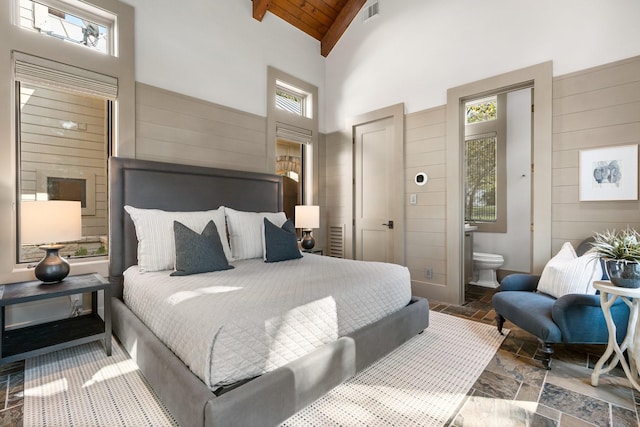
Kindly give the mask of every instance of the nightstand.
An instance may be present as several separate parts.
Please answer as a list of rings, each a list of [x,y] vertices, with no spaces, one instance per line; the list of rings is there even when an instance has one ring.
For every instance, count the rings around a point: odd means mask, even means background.
[[[70,276],[58,284],[46,285],[39,281],[33,281],[8,284],[0,286],[0,364],[28,358],[93,341],[104,340],[105,351],[107,355],[111,356],[111,285],[106,279],[97,274]],[[88,314],[78,316],[10,330],[5,330],[5,308],[10,305],[77,294],[88,293],[92,294],[91,301],[92,311]],[[103,291],[104,301],[104,321],[98,314],[98,291]]]

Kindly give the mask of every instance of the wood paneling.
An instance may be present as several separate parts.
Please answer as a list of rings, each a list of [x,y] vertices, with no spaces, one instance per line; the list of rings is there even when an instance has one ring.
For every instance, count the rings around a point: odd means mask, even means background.
[[[325,220],[328,227],[344,228],[344,243],[343,258],[353,258],[352,237],[353,229],[352,225],[353,205],[353,172],[352,168],[353,145],[349,134],[345,132],[337,132],[324,136],[325,143],[322,162],[326,167],[320,171],[321,179],[324,183],[324,202]]]
[[[629,225],[640,228],[640,201],[613,201],[579,202],[579,150],[640,143],[640,57],[636,57],[554,78],[553,83],[553,134],[552,235],[553,253],[557,252],[564,241],[571,241],[575,244],[597,231],[623,228]]]
[[[266,119],[262,117],[147,85],[136,83],[136,157],[142,159],[260,172],[266,172]]]
[[[446,130],[446,107],[439,107],[406,115],[405,133],[406,225],[406,260],[411,276],[414,295],[428,296],[433,287],[440,287],[445,283],[446,273],[446,162],[445,142]],[[428,176],[428,184],[418,187],[414,182],[414,175],[419,172],[425,172]],[[432,269],[433,275],[431,279],[425,279],[424,269],[428,267]],[[409,203],[410,194],[416,194],[417,204],[413,205]]]

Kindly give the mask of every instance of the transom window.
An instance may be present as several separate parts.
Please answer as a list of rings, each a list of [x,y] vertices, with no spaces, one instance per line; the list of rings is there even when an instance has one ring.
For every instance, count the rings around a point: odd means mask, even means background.
[[[469,124],[482,122],[492,120],[496,120],[498,116],[497,99],[497,95],[492,97],[466,103],[466,123]]]
[[[301,90],[285,83],[277,80],[276,85],[275,99],[276,107],[281,110],[287,111],[296,115],[303,117],[311,118],[310,95]]]
[[[19,25],[24,28],[71,43],[83,46],[105,54],[113,54],[112,37],[112,30],[115,19],[100,13],[99,9],[90,10],[86,4],[72,1],[61,2],[54,0],[19,0]],[[79,7],[73,7],[77,3]]]

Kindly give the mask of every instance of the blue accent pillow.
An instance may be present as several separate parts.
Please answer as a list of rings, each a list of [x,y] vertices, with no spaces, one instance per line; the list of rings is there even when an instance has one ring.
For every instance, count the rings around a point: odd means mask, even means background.
[[[199,234],[188,227],[177,221],[173,222],[176,254],[175,267],[176,270],[169,275],[174,276],[182,276],[207,272],[227,270],[235,267],[229,265],[225,255],[218,231],[213,221],[208,222],[201,234]]]
[[[301,258],[303,257],[298,248],[297,238],[294,225],[289,218],[280,228],[264,217],[265,260],[265,262],[276,262]]]

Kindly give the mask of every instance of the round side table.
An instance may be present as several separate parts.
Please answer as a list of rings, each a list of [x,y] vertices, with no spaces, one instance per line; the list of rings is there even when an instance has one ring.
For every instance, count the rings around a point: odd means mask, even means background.
[[[597,387],[600,374],[608,373],[620,363],[628,379],[635,388],[640,391],[638,368],[640,360],[640,330],[638,330],[638,318],[640,299],[640,288],[624,288],[613,285],[608,281],[595,281],[593,287],[600,291],[601,303],[609,334],[608,343],[605,352],[595,365],[591,378],[591,384]],[[616,340],[616,326],[612,318],[610,308],[617,298],[621,298],[630,308],[629,322],[626,336],[619,346]],[[629,365],[624,357],[623,353],[626,349],[629,354]],[[608,361],[607,367],[603,365]]]

